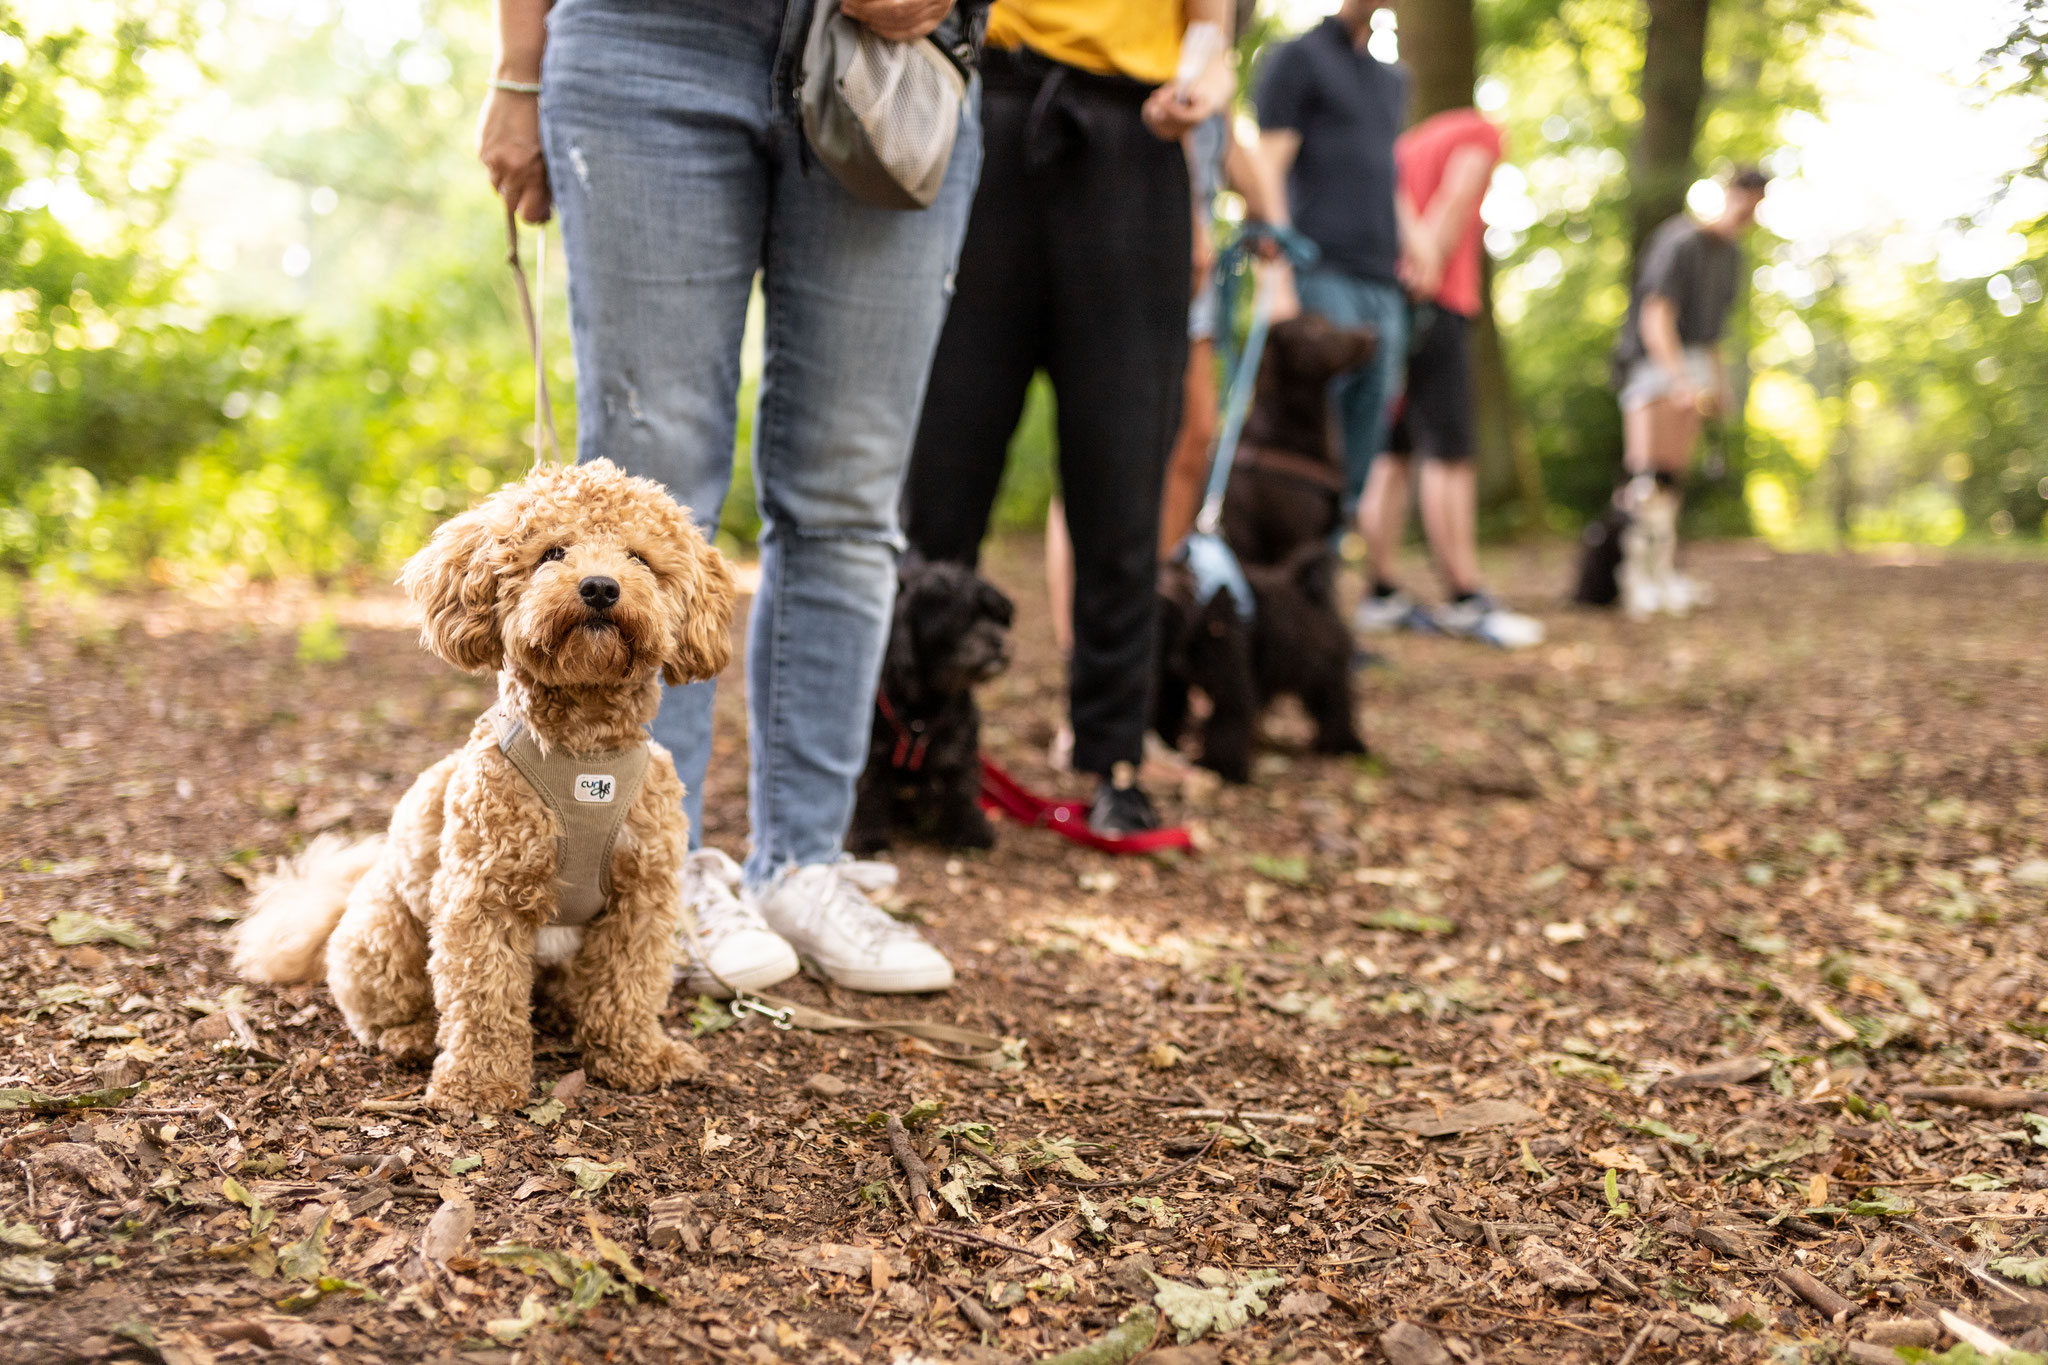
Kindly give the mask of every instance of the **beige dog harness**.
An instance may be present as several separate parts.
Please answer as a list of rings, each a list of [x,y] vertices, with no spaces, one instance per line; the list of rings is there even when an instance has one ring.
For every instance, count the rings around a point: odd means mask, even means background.
[[[611,862],[616,841],[651,762],[647,741],[608,753],[579,757],[559,751],[545,752],[521,720],[499,705],[488,712],[503,753],[553,811],[563,831],[558,839],[557,908],[549,926],[577,927],[587,924],[603,911],[611,891]]]

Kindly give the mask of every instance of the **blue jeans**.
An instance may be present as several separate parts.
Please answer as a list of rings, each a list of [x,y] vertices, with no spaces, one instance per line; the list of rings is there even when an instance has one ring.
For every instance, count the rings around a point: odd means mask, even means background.
[[[765,301],[765,354],[752,458],[762,522],[760,587],[752,607],[747,649],[752,847],[745,873],[755,886],[787,868],[837,858],[868,749],[873,701],[894,600],[901,486],[979,169],[978,101],[970,94],[946,181],[934,206],[918,213],[866,207],[800,153],[803,137],[787,92],[810,6],[802,0],[560,0],[550,15],[541,91],[542,134],[568,262],[573,345],[579,380],[578,459],[605,457],[665,484],[709,533],[716,525],[732,473],[742,331],[757,269]],[[712,683],[668,690],[652,732],[674,754],[696,843],[711,737]]]
[[[1384,448],[1390,425],[1389,413],[1402,388],[1408,353],[1409,304],[1405,293],[1395,283],[1365,279],[1332,269],[1319,268],[1303,273],[1296,287],[1304,311],[1321,315],[1340,327],[1367,326],[1377,331],[1379,343],[1371,363],[1335,380],[1332,391],[1344,444],[1346,482],[1343,503],[1343,526],[1350,527],[1373,460]]]

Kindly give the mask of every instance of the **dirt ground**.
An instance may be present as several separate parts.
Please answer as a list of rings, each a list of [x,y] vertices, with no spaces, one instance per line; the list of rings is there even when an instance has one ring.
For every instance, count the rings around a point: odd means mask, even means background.
[[[1017,1067],[973,1070],[886,1036],[785,1033],[676,995],[670,1026],[706,1032],[711,1083],[638,1097],[586,1086],[563,1039],[543,1039],[533,1108],[459,1125],[420,1110],[423,1075],[362,1052],[321,990],[240,987],[221,948],[250,874],[323,830],[374,832],[415,772],[461,739],[488,694],[420,653],[394,600],[35,599],[0,644],[0,1361],[1031,1361],[1102,1338],[1129,1346],[1156,1310],[1158,1362],[1893,1360],[1892,1342],[1937,1345],[1937,1316],[2027,1348],[2047,1340],[2048,1093],[2048,662],[2041,647],[2048,564],[1788,557],[1726,545],[1696,558],[1721,605],[1683,624],[1546,609],[1552,641],[1514,656],[1444,639],[1398,638],[1360,685],[1370,761],[1312,758],[1298,712],[1274,715],[1255,784],[1232,789],[1161,763],[1152,780],[1199,849],[1175,860],[1114,860],[1011,825],[989,856],[903,848],[897,910],[926,924],[962,974],[947,997],[886,1002],[793,982],[790,993],[846,1014],[940,1018],[1017,1039]],[[1037,786],[1061,686],[1025,551],[998,564],[1021,603],[1018,668],[987,691],[992,751]],[[722,696],[707,836],[736,853],[745,835],[739,670]],[[1556,547],[1499,559],[1494,575],[1525,606],[1557,602],[1570,566]],[[939,1190],[937,1221],[921,1223],[878,1116],[901,1115]]]

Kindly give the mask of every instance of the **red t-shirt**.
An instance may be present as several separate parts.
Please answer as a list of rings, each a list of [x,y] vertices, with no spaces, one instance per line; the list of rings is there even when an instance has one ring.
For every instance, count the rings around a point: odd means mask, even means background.
[[[1454,153],[1467,146],[1481,148],[1495,165],[1503,158],[1503,133],[1475,109],[1468,107],[1441,112],[1408,130],[1395,143],[1399,183],[1418,213],[1425,214],[1443,179],[1445,170]],[[1435,303],[1468,318],[1477,314],[1480,307],[1480,253],[1483,227],[1476,202],[1457,244],[1446,264]]]

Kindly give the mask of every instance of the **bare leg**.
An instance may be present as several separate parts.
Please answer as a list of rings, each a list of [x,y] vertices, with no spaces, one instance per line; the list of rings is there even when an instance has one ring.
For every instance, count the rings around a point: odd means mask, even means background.
[[[1063,499],[1056,495],[1049,504],[1045,533],[1045,574],[1055,642],[1063,660],[1071,660],[1074,638],[1072,614],[1075,576],[1074,555],[1064,511]],[[1074,735],[1070,717],[1062,715],[1048,752],[1048,763],[1055,771],[1068,771],[1071,767]]]
[[[1409,457],[1383,452],[1371,465],[1358,512],[1359,525],[1367,543],[1369,569],[1375,584],[1392,582],[1406,520],[1409,496]]]
[[[1201,502],[1210,466],[1210,456],[1218,425],[1216,389],[1212,340],[1204,338],[1191,340],[1184,386],[1184,405],[1179,434],[1168,464],[1163,492],[1160,534],[1160,556],[1165,559],[1191,530]]]
[[[1422,459],[1419,480],[1420,515],[1439,572],[1449,593],[1455,597],[1478,591],[1480,583],[1476,545],[1476,469],[1473,459],[1444,460],[1430,458]]]
[[[1045,534],[1045,574],[1056,645],[1063,656],[1071,655],[1073,643],[1072,607],[1074,591],[1074,568],[1073,551],[1065,517],[1063,499],[1054,497],[1048,509]]]

